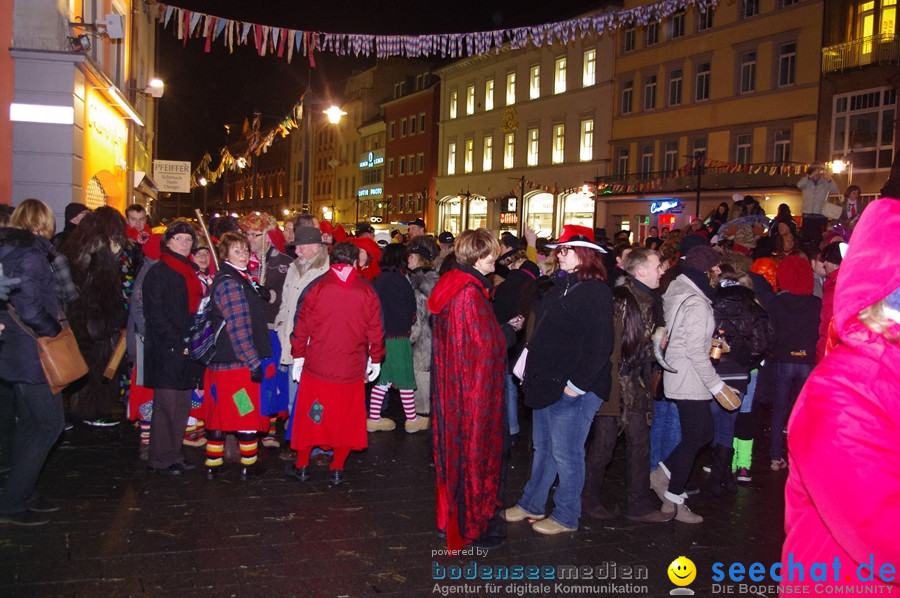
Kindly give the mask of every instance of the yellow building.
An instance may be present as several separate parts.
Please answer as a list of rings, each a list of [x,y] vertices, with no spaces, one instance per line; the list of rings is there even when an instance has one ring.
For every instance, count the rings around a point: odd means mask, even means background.
[[[607,183],[610,227],[634,230],[633,240],[643,238],[649,225],[686,226],[698,213],[703,218],[721,202],[731,202],[733,194],[754,194],[769,215],[776,213],[779,203],[787,203],[797,215],[800,201],[795,183],[805,165],[816,160],[828,161],[830,155],[816,155],[817,122],[823,13],[822,0],[739,0],[703,5],[702,1],[674,14],[616,30],[615,103],[611,137],[612,177]],[[652,202],[678,202],[679,207],[651,214]],[[653,2],[626,0],[625,11]]]

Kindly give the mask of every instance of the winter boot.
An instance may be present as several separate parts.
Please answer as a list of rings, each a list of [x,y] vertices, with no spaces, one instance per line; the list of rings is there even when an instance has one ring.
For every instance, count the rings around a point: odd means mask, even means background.
[[[714,446],[712,452],[711,471],[704,488],[706,492],[718,498],[723,495],[723,483],[726,465],[722,460],[721,446]]]
[[[734,449],[726,446],[717,446],[715,448],[717,461],[721,462],[722,476],[722,487],[725,493],[732,495],[737,494],[737,487],[734,476],[731,470],[730,466],[733,461],[734,453]]]

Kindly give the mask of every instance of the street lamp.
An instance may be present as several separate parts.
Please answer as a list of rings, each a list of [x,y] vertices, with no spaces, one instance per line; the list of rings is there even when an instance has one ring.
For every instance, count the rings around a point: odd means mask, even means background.
[[[198,184],[203,187],[203,212],[204,218],[207,214],[207,209],[208,187],[208,182],[206,178],[201,176],[198,180]]]
[[[302,118],[304,122],[303,141],[302,189],[301,204],[301,210],[306,211],[310,210],[310,175],[311,169],[310,164],[312,144],[312,128],[314,124],[311,119],[307,119],[307,115],[310,114],[309,109],[311,92],[308,89],[301,101]],[[336,106],[333,105],[322,112],[327,116],[329,124],[338,124],[343,116],[348,114]]]

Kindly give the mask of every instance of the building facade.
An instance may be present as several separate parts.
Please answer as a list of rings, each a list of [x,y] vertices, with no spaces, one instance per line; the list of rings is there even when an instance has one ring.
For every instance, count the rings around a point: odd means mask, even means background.
[[[609,142],[613,93],[613,36],[573,38],[568,44],[555,43],[512,50],[506,47],[497,53],[463,59],[437,71],[441,79],[439,161],[435,195],[437,203],[436,233],[445,230],[453,232],[479,227],[520,233],[526,223],[541,236],[557,236],[564,224],[603,225],[606,207],[585,184],[610,174]]]
[[[816,154],[828,160],[845,162],[847,168],[840,177],[842,181],[859,186],[864,199],[875,198],[887,179],[900,139],[897,132],[897,91],[900,86],[900,41],[896,34],[897,0],[837,0],[825,4],[825,23],[822,53],[822,83],[818,110],[819,118]]]
[[[11,69],[3,69],[3,94],[11,106],[3,126],[11,128],[11,135],[3,136],[1,156],[10,156],[9,186],[0,199],[15,204],[26,198],[40,198],[58,214],[60,228],[64,207],[73,201],[95,208],[106,204],[121,210],[134,201],[150,203],[157,197],[151,176],[156,127],[154,103],[161,94],[161,88],[151,88],[150,81],[155,78],[155,58],[157,5],[125,0],[95,0],[52,2],[48,0],[17,0],[3,4],[9,11],[12,43],[2,59]]]
[[[429,72],[422,72],[395,83],[395,98],[383,105],[386,125],[384,197],[388,216],[387,222],[405,223],[420,217],[424,219],[429,230],[437,230],[433,225],[436,216],[435,188],[438,171],[438,145],[439,141],[438,118],[440,111],[440,84],[438,78]]]
[[[780,203],[787,203],[797,215],[801,202],[795,185],[808,163],[830,157],[816,151],[823,10],[822,0],[739,0],[732,3],[719,2],[715,9],[697,3],[662,20],[619,29],[616,34],[615,101],[611,141],[612,177],[608,182],[610,211],[607,226],[635,231],[632,240],[644,238],[649,225],[686,226],[694,216],[703,218],[721,202],[731,203],[733,195],[755,195],[768,214],[774,215]],[[626,1],[626,9],[650,3]]]

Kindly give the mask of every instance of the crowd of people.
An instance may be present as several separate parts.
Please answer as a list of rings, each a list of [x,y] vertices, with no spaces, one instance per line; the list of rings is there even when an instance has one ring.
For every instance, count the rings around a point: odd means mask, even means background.
[[[143,207],[87,209],[74,203],[66,209],[66,229],[54,237],[54,214],[38,199],[21,202],[0,231],[0,263],[3,273],[0,349],[0,466],[10,470],[0,501],[0,522],[37,526],[57,507],[35,493],[42,464],[64,426],[63,400],[47,386],[32,335],[54,337],[67,319],[91,372],[63,391],[68,417],[100,427],[131,419],[140,429],[140,455],[151,475],[180,475],[200,465],[185,461],[183,446],[205,446],[204,477],[216,481],[236,461],[243,481],[265,473],[258,459],[259,447],[280,448],[287,476],[304,483],[316,476],[312,461],[329,463],[328,483],[341,486],[349,453],[367,448],[368,434],[394,430],[397,423],[384,415],[392,387],[400,398],[407,433],[431,432],[436,482],[436,526],[450,548],[500,546],[508,523],[528,521],[536,532],[547,535],[577,531],[581,517],[698,524],[704,519],[687,506],[695,491],[726,498],[751,479],[755,443],[768,436],[768,465],[774,472],[789,470],[786,550],[815,552],[828,536],[848,558],[863,562],[865,544],[849,538],[862,526],[890,551],[880,512],[865,511],[833,524],[853,487],[828,481],[826,456],[862,444],[870,451],[854,476],[897,492],[888,461],[893,454],[857,437],[868,419],[895,417],[882,400],[896,395],[896,374],[885,361],[897,351],[898,271],[872,237],[897,221],[897,190],[886,186],[887,198],[861,205],[858,188],[849,188],[840,218],[824,219],[819,195],[835,193],[815,164],[798,185],[805,193],[801,226],[784,205],[770,222],[753,196],[737,196],[682,231],[652,228],[646,238],[632,244],[629,230],[605,239],[602,230],[567,224],[558,241],[539,240],[527,226],[522,238],[481,229],[430,236],[421,218],[409,224],[409,238],[386,235],[361,222],[352,235],[305,213],[280,225],[266,214],[216,218],[207,228],[180,218],[152,231]],[[515,504],[505,504],[508,451],[519,435],[520,416],[531,413],[531,474]],[[620,433],[626,444],[625,495],[619,500],[601,490]],[[835,438],[834,383],[842,389],[840,410],[859,414],[848,438]],[[210,324],[215,336],[201,357],[191,344],[200,322]],[[847,363],[878,378],[865,393],[848,372]],[[116,360],[118,344],[127,345],[127,358]],[[708,476],[699,480],[695,472],[704,462]]]

